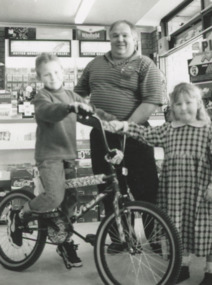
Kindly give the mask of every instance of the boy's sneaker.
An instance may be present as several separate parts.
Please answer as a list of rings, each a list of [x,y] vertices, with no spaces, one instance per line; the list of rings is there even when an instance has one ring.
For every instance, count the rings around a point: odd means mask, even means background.
[[[62,257],[65,264],[67,268],[76,267],[80,267],[82,266],[82,262],[80,258],[78,257],[76,251],[78,246],[74,245],[73,241],[71,242],[65,242],[61,244],[58,245],[57,249],[57,253]]]
[[[21,247],[23,242],[22,239],[22,231],[19,227],[23,225],[21,220],[19,216],[19,211],[10,209],[8,213],[7,219],[8,223],[8,225],[7,230],[9,239],[12,245],[17,248]]]

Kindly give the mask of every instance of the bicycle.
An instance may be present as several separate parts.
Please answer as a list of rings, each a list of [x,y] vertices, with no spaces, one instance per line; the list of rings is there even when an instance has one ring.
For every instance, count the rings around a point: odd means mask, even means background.
[[[69,221],[70,227],[69,234],[74,234],[94,246],[94,257],[97,270],[104,284],[127,285],[131,284],[136,285],[140,284],[149,285],[157,284],[168,285],[174,284],[179,274],[181,263],[181,243],[178,232],[168,216],[160,209],[156,206],[147,202],[137,201],[132,201],[130,194],[126,195],[121,195],[116,173],[116,167],[112,162],[111,158],[115,152],[109,148],[101,120],[93,113],[92,118],[102,134],[105,147],[107,151],[107,161],[110,167],[110,175],[102,174],[70,179],[66,181],[66,188],[89,186],[107,183],[108,186],[104,192],[99,194],[73,214]],[[33,199],[34,195],[28,191],[24,190],[16,190],[7,194],[0,203],[0,262],[5,268],[16,271],[24,270],[33,265],[41,255],[46,243],[58,246],[57,235],[60,229],[60,222],[54,223],[55,219],[63,218],[59,209],[43,214],[39,214],[33,213],[30,219],[26,225],[21,227],[23,240],[23,245],[17,249],[11,244],[7,231],[7,215],[10,209],[19,210],[26,201]],[[83,236],[73,228],[73,224],[81,217],[111,193],[114,193],[114,212],[102,220],[97,230],[96,236],[90,234]],[[117,242],[123,246],[119,252],[109,253],[107,249],[111,242],[111,235],[116,238]],[[65,261],[66,267],[70,268],[69,264]],[[56,241],[53,239],[56,235]]]

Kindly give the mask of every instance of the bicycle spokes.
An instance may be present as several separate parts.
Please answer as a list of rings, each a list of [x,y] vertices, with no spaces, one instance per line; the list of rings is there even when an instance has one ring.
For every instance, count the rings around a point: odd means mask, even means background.
[[[120,241],[118,228],[117,228],[115,216],[111,215],[101,226],[98,232],[98,236],[95,251],[96,264],[102,278],[106,284],[137,285],[174,284],[180,268],[181,256],[176,253],[181,252],[179,237],[169,219],[164,218],[160,211],[152,205],[149,207],[142,207],[142,203],[136,202],[131,202],[120,212],[121,223],[123,228],[125,241],[124,243]]]

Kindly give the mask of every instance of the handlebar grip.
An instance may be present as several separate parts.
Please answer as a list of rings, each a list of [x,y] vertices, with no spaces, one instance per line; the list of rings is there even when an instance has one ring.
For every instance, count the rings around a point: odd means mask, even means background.
[[[74,105],[68,105],[68,109],[69,113],[71,112],[75,112],[76,114],[76,109]]]
[[[108,157],[109,158],[113,158],[117,153],[116,149],[113,149],[109,152]]]
[[[85,117],[87,116],[91,116],[95,113],[92,111],[86,111],[85,109],[81,108],[80,104],[78,107],[78,115]]]

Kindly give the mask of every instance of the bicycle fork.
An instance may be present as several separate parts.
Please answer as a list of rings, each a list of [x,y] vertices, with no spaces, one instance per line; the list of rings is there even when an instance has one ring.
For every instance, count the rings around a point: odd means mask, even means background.
[[[114,200],[113,203],[115,216],[115,220],[116,222],[119,235],[119,236],[121,243],[125,243],[126,241],[125,237],[124,230],[121,220],[120,209],[119,204],[119,200],[121,196],[121,195],[118,189],[118,182],[117,178],[114,178],[114,182],[113,182],[115,190]]]

